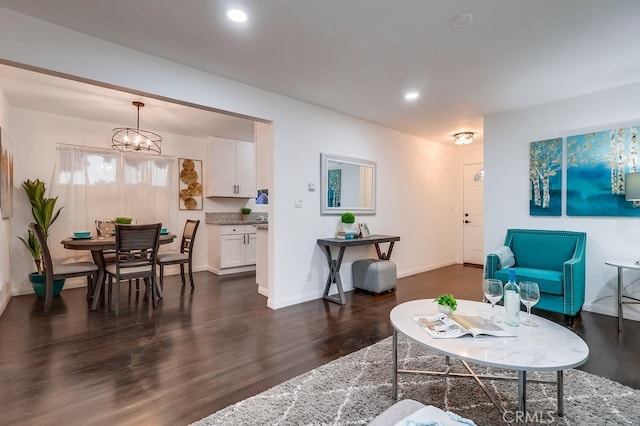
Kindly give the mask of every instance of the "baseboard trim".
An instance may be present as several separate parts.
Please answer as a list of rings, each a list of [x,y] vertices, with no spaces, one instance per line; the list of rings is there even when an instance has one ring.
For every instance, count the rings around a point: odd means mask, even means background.
[[[248,265],[246,266],[237,267],[231,268],[225,268],[221,269],[217,268],[208,268],[209,271],[215,274],[220,276],[225,275],[237,273],[255,271],[256,269],[256,265]]]
[[[616,317],[618,316],[617,311],[617,307],[604,306],[595,304],[585,303],[582,309],[586,311],[606,315]],[[640,312],[633,308],[633,305],[626,305],[623,309],[624,314],[623,318],[627,320],[640,321]]]
[[[425,272],[448,266],[457,264],[457,262],[453,260],[436,263],[417,268],[399,271],[398,272],[398,278],[401,278],[414,275]]]

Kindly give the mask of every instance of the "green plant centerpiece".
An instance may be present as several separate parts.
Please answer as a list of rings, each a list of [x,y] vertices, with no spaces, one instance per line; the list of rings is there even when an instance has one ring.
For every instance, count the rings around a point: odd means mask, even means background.
[[[132,218],[130,217],[116,217],[114,221],[115,224],[131,224],[132,222]]]
[[[441,294],[438,298],[434,299],[434,302],[438,303],[438,308],[440,312],[447,314],[451,313],[457,309],[457,302],[454,296],[450,294]]]
[[[59,216],[62,208],[55,208],[59,197],[46,197],[46,184],[38,179],[32,180],[28,179],[21,184],[26,193],[30,203],[33,221],[38,224],[46,239],[49,233],[49,229]],[[27,238],[18,237],[23,243],[33,258],[36,266],[36,272],[29,274],[30,281],[34,287],[34,291],[41,297],[44,292],[44,265],[42,261],[41,248],[33,231],[29,229]],[[54,294],[60,293],[64,280],[56,286],[54,283]]]
[[[240,210],[242,217],[244,220],[248,220],[251,212],[252,211],[251,208],[245,207],[244,207],[240,209]]]

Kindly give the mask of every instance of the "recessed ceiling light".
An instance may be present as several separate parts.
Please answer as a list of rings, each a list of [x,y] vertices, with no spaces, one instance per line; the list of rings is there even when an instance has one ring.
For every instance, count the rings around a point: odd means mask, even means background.
[[[418,92],[407,92],[404,97],[405,97],[406,100],[414,100],[420,97]]]
[[[460,28],[468,25],[472,22],[473,18],[473,15],[469,13],[463,13],[456,16],[451,20],[450,25],[454,28]]]
[[[237,9],[232,9],[234,10],[229,10],[227,13],[228,18],[233,21],[238,23],[245,22],[247,19],[247,15],[246,13],[242,11]]]

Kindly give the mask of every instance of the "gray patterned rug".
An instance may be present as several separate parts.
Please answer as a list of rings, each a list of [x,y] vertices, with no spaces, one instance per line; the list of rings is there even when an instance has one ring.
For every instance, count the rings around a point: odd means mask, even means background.
[[[364,425],[393,404],[391,386],[391,337],[375,344],[322,366],[213,414],[195,423],[202,425]],[[640,425],[640,392],[613,381],[574,369],[565,372],[565,417],[558,417],[556,413],[556,385],[531,383],[527,385],[527,405],[530,423],[561,425]],[[476,383],[470,378],[452,378],[404,374],[399,376],[399,399],[409,398],[447,410],[473,420],[479,425],[497,425],[505,423],[503,415],[492,403]],[[398,350],[399,367],[403,369],[419,369],[440,370],[444,369],[444,358],[401,337]],[[517,381],[495,381],[485,382],[507,411],[506,419],[511,421],[517,408]],[[477,373],[504,375],[505,371],[472,365]],[[555,379],[555,373],[530,374],[529,378]],[[454,370],[466,372],[458,362],[453,361]]]

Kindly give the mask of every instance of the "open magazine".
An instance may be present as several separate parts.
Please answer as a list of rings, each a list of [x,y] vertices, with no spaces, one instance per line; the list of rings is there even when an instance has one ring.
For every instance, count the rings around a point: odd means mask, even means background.
[[[440,313],[433,315],[422,315],[414,316],[413,319],[430,335],[434,338],[455,338],[467,335],[470,335],[474,337],[481,336],[515,337],[515,335],[498,326],[490,320],[479,316],[447,315]]]

